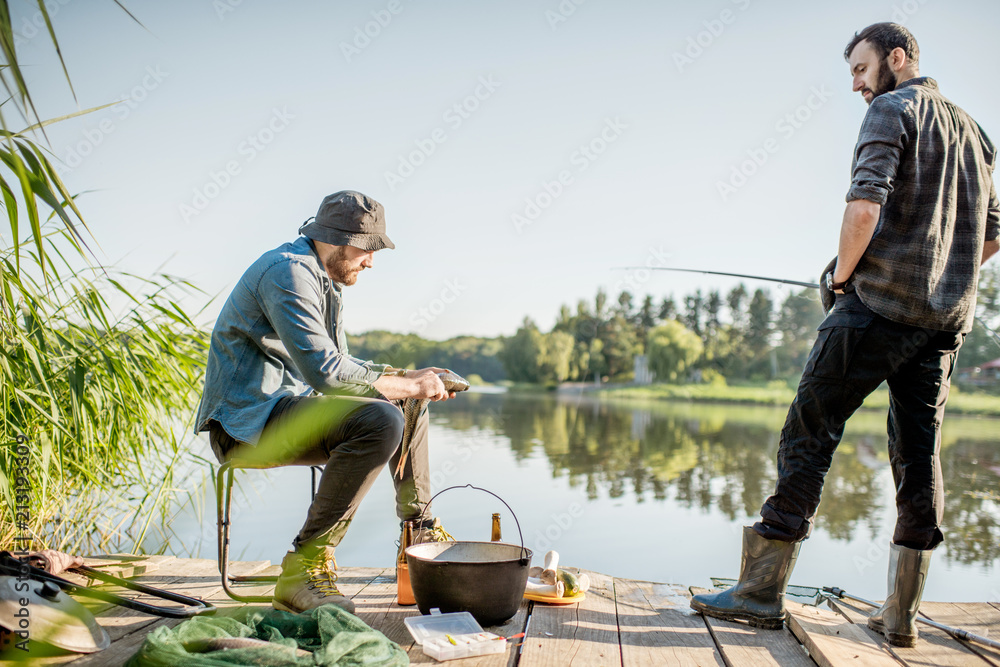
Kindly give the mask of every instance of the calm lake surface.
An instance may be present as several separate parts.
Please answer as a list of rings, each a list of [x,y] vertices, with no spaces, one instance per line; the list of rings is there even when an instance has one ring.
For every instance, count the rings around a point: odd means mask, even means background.
[[[787,409],[689,403],[614,401],[577,396],[471,393],[432,406],[431,457],[433,490],[469,483],[489,490],[504,498],[517,515],[526,545],[535,551],[534,564],[540,564],[546,549],[557,549],[563,564],[634,579],[707,586],[711,577],[738,576],[742,526],[755,522],[760,505],[774,487],[776,442]],[[868,412],[856,414],[834,459],[812,537],[804,542],[791,583],[806,586],[838,586],[863,597],[882,599],[885,595],[888,549],[895,518],[892,481],[885,444],[885,414]],[[927,601],[1000,601],[1000,420],[947,417],[942,454],[947,493],[944,544],[936,550],[925,592]],[[309,472],[304,467],[240,474],[234,505],[233,559],[280,561],[302,522],[309,499]],[[388,471],[368,494],[336,556],[340,566],[392,566],[398,532]],[[492,513],[501,511],[504,542],[518,542],[516,522],[499,501],[482,492],[465,488],[447,491],[433,503],[448,530],[459,540],[488,540]],[[170,523],[166,551],[183,556],[216,558],[215,493],[207,483]],[[213,458],[205,442],[205,457]]]

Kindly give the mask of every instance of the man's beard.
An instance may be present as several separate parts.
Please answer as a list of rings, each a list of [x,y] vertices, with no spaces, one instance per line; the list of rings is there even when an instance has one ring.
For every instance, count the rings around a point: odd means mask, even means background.
[[[884,60],[880,60],[874,89],[872,89],[873,97],[869,104],[877,97],[893,90],[896,88],[896,79],[894,74],[891,69]]]
[[[343,246],[337,246],[334,251],[326,260],[325,265],[328,274],[333,281],[349,286],[356,283],[360,269],[352,269],[350,260],[345,258],[345,252]]]

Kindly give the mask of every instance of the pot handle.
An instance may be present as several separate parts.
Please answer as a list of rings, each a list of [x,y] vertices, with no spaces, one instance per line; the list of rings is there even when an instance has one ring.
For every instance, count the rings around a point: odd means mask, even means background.
[[[426,515],[426,511],[433,500],[443,493],[450,490],[457,489],[470,488],[482,491],[491,495],[501,501],[513,517],[518,530],[521,546],[521,554],[520,565],[527,565],[529,562],[524,545],[523,535],[516,515],[508,504],[498,495],[484,488],[478,487],[471,484],[451,486],[441,490],[434,494],[430,500],[425,504],[423,514]]]

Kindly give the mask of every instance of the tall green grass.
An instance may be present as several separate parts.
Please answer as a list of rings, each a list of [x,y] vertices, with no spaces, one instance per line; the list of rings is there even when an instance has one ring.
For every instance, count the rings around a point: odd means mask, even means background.
[[[89,234],[83,215],[44,149],[44,126],[92,111],[78,111],[54,120],[40,119],[19,66],[7,0],[0,0],[0,79],[9,96],[0,109],[0,194],[10,233],[0,235],[0,491],[5,515],[0,525],[0,547],[9,548],[16,537],[29,535],[34,545],[90,552],[125,543],[138,549],[159,512],[175,493],[174,476],[186,446],[185,439],[207,349],[207,338],[180,306],[178,298],[193,286],[169,275],[135,276],[101,266],[87,245]],[[27,441],[27,515],[16,513],[17,496],[12,491],[19,438]],[[43,0],[37,2],[68,83],[68,76]],[[12,120],[28,127],[14,132],[9,127]]]
[[[95,549],[128,532],[132,542],[140,542],[151,511],[168,501],[172,470],[182,453],[207,349],[207,338],[177,303],[181,291],[191,286],[171,276],[142,277],[122,274],[102,267],[75,269],[61,258],[58,238],[66,244],[64,232],[44,238],[50,257],[47,282],[30,276],[40,263],[34,252],[26,253],[19,273],[9,250],[0,253],[0,402],[4,410],[0,433],[0,493],[11,512],[15,503],[11,490],[12,444],[19,433],[27,437],[30,451],[29,475],[32,485],[30,530],[41,545]],[[9,544],[17,528],[6,520],[0,529],[0,543]]]

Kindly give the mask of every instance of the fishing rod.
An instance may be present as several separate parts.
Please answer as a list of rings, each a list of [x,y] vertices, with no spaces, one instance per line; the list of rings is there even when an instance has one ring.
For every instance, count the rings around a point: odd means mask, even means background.
[[[838,587],[813,587],[790,584],[786,589],[786,594],[790,596],[811,599],[807,606],[813,606],[817,607],[826,601],[841,600],[852,600],[876,608],[880,608],[881,604],[849,593]],[[958,639],[994,648],[1000,648],[1000,642],[975,634],[963,629],[944,625],[924,616],[916,616],[916,621],[941,630]],[[718,577],[712,577],[711,580],[714,587],[723,589],[731,587],[737,583],[737,579]]]
[[[994,648],[1000,648],[1000,642],[972,633],[960,628],[951,627],[937,622],[923,616],[916,616],[916,621],[941,630],[958,639]],[[877,608],[881,607],[880,604],[848,593],[841,588],[823,586],[822,591],[826,596],[832,598],[853,600]]]
[[[655,270],[692,273],[742,278],[793,285],[808,288],[820,289],[821,285],[817,283],[755,275],[694,269],[671,267],[628,266],[624,267],[612,267],[612,270]],[[975,321],[987,332],[994,343],[1000,348],[1000,333],[989,327],[981,317],[975,315]]]

